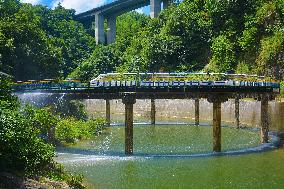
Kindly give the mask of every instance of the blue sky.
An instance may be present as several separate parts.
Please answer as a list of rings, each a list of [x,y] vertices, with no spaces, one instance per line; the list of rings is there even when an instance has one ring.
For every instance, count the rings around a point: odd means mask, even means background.
[[[110,2],[115,1],[113,0],[21,0],[21,2],[28,3],[30,3],[34,5],[39,4],[45,5],[49,7],[53,8],[59,3],[66,8],[71,8],[75,9],[77,13],[83,12]],[[137,12],[149,14],[149,5],[148,7],[144,7],[140,9],[136,10]]]

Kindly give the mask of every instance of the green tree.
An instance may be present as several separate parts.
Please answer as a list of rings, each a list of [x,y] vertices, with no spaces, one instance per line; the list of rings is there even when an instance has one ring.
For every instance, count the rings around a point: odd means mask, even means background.
[[[222,73],[230,71],[235,70],[236,66],[236,58],[233,44],[230,41],[226,36],[222,35],[221,35],[214,39],[213,41],[212,48],[211,46],[212,53],[212,57],[208,66],[208,71],[214,71],[212,72]]]
[[[99,74],[112,72],[123,62],[122,57],[122,53],[116,49],[116,44],[106,46],[102,45],[97,46],[97,47],[89,59],[83,62],[70,76],[70,77],[74,77],[79,78],[84,81],[88,81],[92,78],[98,76]]]
[[[82,24],[72,20],[75,14],[75,10],[69,10],[59,6],[52,10],[46,7],[38,5],[33,7],[31,4],[22,4],[15,0],[0,1],[1,14],[4,16],[0,18],[0,63],[3,71],[15,76],[17,80],[52,78],[60,78],[65,77],[78,66],[81,61],[88,58],[95,46],[95,39],[87,33]]]

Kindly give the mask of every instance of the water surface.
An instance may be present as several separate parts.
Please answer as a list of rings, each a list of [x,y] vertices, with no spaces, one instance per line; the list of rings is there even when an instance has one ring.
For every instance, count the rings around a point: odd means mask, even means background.
[[[107,132],[92,141],[87,141],[81,142],[74,146],[60,150],[57,160],[65,164],[68,169],[77,173],[82,173],[91,185],[91,188],[100,188],[104,189],[113,188],[201,188],[284,188],[284,176],[281,171],[284,170],[284,150],[275,150],[250,154],[213,156],[211,155],[212,143],[212,127],[204,126],[199,127],[183,125],[158,125],[154,126],[144,125],[136,125],[134,128],[134,156],[124,156],[124,127],[114,127],[108,128]],[[258,131],[246,129],[237,129],[225,126],[222,130],[222,145],[224,151],[239,150],[256,147],[260,145],[260,139]],[[197,154],[206,154],[201,156],[194,156]]]

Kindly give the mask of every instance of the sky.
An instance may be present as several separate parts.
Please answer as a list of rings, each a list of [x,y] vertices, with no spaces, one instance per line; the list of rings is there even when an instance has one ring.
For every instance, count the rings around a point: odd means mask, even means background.
[[[115,0],[21,0],[21,2],[26,3],[30,3],[34,5],[39,5],[37,4],[45,5],[51,8],[53,8],[57,6],[59,2],[62,6],[69,9],[75,9],[77,13],[83,12],[97,7],[108,3],[113,1]],[[149,14],[149,5],[148,7],[145,7],[135,10],[140,13],[144,13]]]

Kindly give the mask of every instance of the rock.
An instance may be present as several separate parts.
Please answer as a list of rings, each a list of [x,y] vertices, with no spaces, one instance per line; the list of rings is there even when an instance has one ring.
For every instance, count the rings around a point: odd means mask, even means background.
[[[280,147],[284,147],[284,132],[280,133],[278,133],[278,136],[280,140]]]

